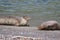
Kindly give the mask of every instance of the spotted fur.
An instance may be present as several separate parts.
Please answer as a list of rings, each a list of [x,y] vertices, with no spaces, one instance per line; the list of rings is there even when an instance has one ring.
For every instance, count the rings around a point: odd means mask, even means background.
[[[0,17],[0,24],[4,25],[2,24],[10,25],[14,25],[18,26],[23,25],[28,25],[28,23],[29,17],[27,16],[25,16],[18,18],[11,16],[3,16],[5,17]]]

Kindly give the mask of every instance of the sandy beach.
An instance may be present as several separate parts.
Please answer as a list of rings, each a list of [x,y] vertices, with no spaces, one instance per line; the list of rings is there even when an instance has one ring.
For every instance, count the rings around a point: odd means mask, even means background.
[[[0,25],[0,39],[3,40],[11,40],[13,37],[18,36],[28,37],[35,38],[39,38],[43,40],[60,40],[60,31],[58,30],[51,31],[50,29],[50,31],[38,30],[37,27],[28,27],[24,26],[26,27],[22,26],[24,27],[20,26],[22,27],[16,26],[8,26]]]

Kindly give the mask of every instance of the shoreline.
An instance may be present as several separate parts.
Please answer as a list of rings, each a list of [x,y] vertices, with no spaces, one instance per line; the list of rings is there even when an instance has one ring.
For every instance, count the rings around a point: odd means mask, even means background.
[[[6,40],[10,39],[8,38],[12,39],[23,38],[21,40],[27,39],[28,40],[33,39],[34,40],[38,40],[42,39],[45,40],[46,39],[47,40],[51,40],[49,39],[54,40],[60,40],[60,31],[59,30],[51,31],[38,30],[37,27],[22,27],[12,26],[8,26],[0,25],[0,38],[3,37],[5,37]],[[1,35],[2,35],[2,36],[1,37]],[[7,38],[6,39],[6,37],[7,37]]]

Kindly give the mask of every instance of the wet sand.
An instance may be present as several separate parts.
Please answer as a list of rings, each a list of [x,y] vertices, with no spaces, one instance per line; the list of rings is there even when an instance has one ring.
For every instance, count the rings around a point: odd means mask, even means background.
[[[7,38],[11,38],[10,39],[15,36],[21,36],[28,37],[37,38],[41,38],[43,40],[60,40],[60,31],[58,30],[51,31],[50,29],[50,31],[38,30],[37,27],[28,27],[24,26],[26,27],[22,26],[24,27],[20,26],[22,27],[16,26],[8,26],[0,25],[0,40],[2,38],[6,40],[10,40]]]

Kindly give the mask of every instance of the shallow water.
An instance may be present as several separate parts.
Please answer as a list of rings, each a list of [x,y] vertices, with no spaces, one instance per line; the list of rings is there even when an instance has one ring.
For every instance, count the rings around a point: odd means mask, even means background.
[[[31,17],[31,21],[28,23],[32,26],[37,26],[41,24],[42,22],[50,20],[55,20],[59,22],[60,24],[60,0],[0,0],[0,16],[8,16],[6,15],[10,16],[8,15],[17,16],[22,16],[27,15]]]

